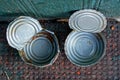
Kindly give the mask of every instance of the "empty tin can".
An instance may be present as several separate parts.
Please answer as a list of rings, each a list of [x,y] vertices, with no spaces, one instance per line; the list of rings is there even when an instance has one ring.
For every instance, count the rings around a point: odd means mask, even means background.
[[[18,50],[20,50],[26,45],[28,40],[37,33],[41,31],[42,29],[41,25],[38,23],[40,22],[35,19],[31,17],[26,16],[22,16],[20,17],[19,17],[10,23],[8,26],[6,34],[8,43],[10,46]]]
[[[38,66],[43,67],[50,65],[55,61],[58,55],[59,51],[59,46],[57,38],[53,32],[43,29],[40,24],[39,21],[33,18],[26,16],[21,16],[10,23],[7,29],[7,34],[6,32],[8,42],[10,46],[18,50],[21,57],[26,63]]]
[[[74,64],[78,66],[87,66],[92,65],[96,63],[105,55],[106,47],[106,41],[104,37],[101,33],[92,33],[84,32],[72,31],[68,36],[65,42],[65,53],[68,59]]]
[[[41,30],[41,31],[32,37],[32,38],[24,48],[20,51],[19,50],[20,55],[25,62],[29,64],[35,65],[41,67],[45,67],[53,64],[56,59],[57,59],[59,52],[59,46],[58,41],[54,33],[47,30]]]
[[[78,31],[82,31],[96,33],[103,31],[106,27],[107,23],[106,17],[101,13],[95,10],[89,9],[83,9],[85,10],[81,10],[74,13],[70,16],[69,21],[69,25],[71,29]]]

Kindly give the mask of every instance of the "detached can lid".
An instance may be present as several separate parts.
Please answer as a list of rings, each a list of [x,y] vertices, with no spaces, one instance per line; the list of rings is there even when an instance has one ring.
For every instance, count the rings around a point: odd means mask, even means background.
[[[6,33],[8,42],[10,46],[17,49],[18,50],[24,49],[23,48],[32,37],[33,36],[37,33],[41,31],[42,29],[42,28],[38,20],[35,19],[27,16],[23,16],[19,17],[13,21],[8,25],[7,32]]]
[[[76,30],[77,31],[81,31],[90,32],[97,33],[102,31],[106,28],[107,22],[106,17],[101,13],[95,10],[89,9],[84,9],[86,10],[81,10],[76,12],[72,15],[70,16],[69,20],[69,24],[70,28]]]

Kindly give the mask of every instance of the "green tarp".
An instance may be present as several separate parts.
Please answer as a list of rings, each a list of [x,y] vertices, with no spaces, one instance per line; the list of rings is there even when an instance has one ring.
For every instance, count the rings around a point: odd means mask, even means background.
[[[45,19],[62,18],[69,18],[69,17],[72,13],[73,12],[77,10],[86,9],[93,9],[97,10],[101,12],[107,17],[116,17],[120,16],[120,0],[0,0],[0,20],[9,20],[22,15],[30,16],[34,17],[38,19]]]

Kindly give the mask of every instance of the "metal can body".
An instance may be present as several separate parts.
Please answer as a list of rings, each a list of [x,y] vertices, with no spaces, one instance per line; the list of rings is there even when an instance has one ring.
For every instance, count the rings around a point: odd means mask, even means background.
[[[59,46],[58,41],[54,33],[47,30],[41,30],[41,31],[32,37],[32,38],[24,48],[24,50],[23,48],[20,52],[19,50],[20,55],[25,62],[29,64],[35,65],[41,67],[45,67],[53,64],[56,59],[57,59],[59,52]]]
[[[78,66],[87,66],[92,65],[96,63],[105,55],[106,47],[106,41],[103,35],[99,33],[94,33],[82,32],[72,31],[68,36],[65,42],[65,52],[68,59],[74,64]]]

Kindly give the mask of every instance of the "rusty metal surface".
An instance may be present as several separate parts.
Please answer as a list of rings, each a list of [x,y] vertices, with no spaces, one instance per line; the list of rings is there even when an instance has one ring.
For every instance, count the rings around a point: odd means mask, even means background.
[[[54,31],[58,37],[61,50],[61,52],[58,58],[55,63],[51,66],[45,68],[41,68],[28,65],[23,62],[18,54],[18,52],[14,49],[9,46],[6,40],[6,29],[9,22],[0,22],[0,62],[0,80],[120,80],[120,23],[116,22],[115,20],[109,19],[107,28],[102,32],[105,36],[107,40],[107,47],[106,54],[102,60],[97,64],[96,65],[84,68],[85,67],[78,67],[74,65],[67,59],[65,54],[64,51],[64,42],[67,36],[71,31],[68,26],[68,23],[64,22],[48,21],[40,21],[42,25],[43,26],[49,30]]]

